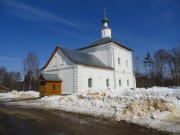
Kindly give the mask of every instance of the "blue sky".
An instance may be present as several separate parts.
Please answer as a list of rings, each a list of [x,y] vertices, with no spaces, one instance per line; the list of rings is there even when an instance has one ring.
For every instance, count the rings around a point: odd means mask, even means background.
[[[23,68],[22,63],[23,58],[25,58],[28,52],[35,51],[40,60],[40,66],[43,66],[57,45],[61,45],[68,48],[78,48],[83,47],[95,40],[101,37],[101,31],[102,25],[101,21],[104,16],[104,0],[59,0],[0,0],[0,66],[5,66],[9,71],[14,70],[21,72]],[[116,40],[134,50],[134,54],[138,54],[142,59],[148,51],[152,53],[162,48],[167,49],[174,47],[179,46],[180,34],[180,0],[106,0],[107,16],[110,20],[110,26],[112,29],[112,37]]]

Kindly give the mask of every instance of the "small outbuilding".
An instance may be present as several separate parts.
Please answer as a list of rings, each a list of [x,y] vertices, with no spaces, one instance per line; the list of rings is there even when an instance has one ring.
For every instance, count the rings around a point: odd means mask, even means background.
[[[61,95],[61,87],[62,81],[59,77],[58,75],[54,74],[41,74],[39,77],[40,86],[39,84],[40,95],[41,97],[45,96],[56,95]]]

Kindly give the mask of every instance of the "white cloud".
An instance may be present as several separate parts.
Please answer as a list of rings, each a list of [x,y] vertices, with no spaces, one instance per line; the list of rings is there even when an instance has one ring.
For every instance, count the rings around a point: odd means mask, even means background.
[[[65,31],[59,28],[51,27],[48,26],[48,28],[54,31],[67,35],[80,39],[88,41],[93,41],[89,38],[84,36],[81,36],[71,32]]]
[[[19,17],[23,19],[34,21],[49,22],[49,21],[61,23],[75,28],[82,29],[86,29],[81,25],[76,23],[68,20],[64,18],[62,18],[56,15],[51,13],[34,7],[27,5],[24,4],[16,1],[8,0],[2,0],[3,6],[5,11],[17,17]]]
[[[0,61],[13,62],[18,62],[22,63],[23,58],[19,58],[10,56],[0,55]]]

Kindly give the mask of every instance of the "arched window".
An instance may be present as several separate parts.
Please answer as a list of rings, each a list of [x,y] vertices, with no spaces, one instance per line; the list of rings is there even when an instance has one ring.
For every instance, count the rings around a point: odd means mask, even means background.
[[[109,87],[109,79],[106,79],[106,87]]]
[[[119,80],[119,86],[123,85],[121,84],[121,80]]]
[[[129,80],[127,80],[127,86],[129,86]]]
[[[54,65],[57,65],[57,56],[55,56],[54,59]]]
[[[89,78],[88,81],[88,87],[91,88],[92,88],[92,78]]]
[[[128,67],[128,60],[126,60],[126,67]]]
[[[61,56],[59,56],[58,61],[60,65],[62,65],[64,61],[63,61]]]
[[[118,58],[118,63],[120,66],[120,58]]]

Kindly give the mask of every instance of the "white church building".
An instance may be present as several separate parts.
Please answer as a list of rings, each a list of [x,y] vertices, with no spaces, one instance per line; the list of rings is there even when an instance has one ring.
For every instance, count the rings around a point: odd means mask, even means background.
[[[136,88],[136,82],[135,77],[133,72],[132,57],[132,49],[128,48],[112,38],[111,35],[111,30],[109,26],[109,19],[105,17],[102,21],[103,27],[101,31],[103,37],[89,44],[88,46],[74,50],[60,46],[57,46],[48,61],[42,69],[42,73],[40,77],[39,76],[40,82],[40,96],[53,95],[68,94],[72,94],[76,92],[92,90],[121,90],[125,89]]]

